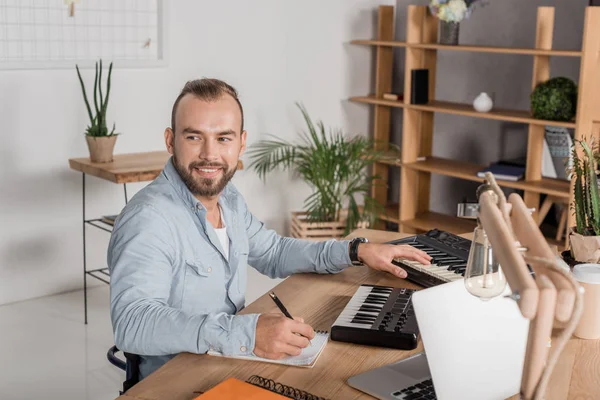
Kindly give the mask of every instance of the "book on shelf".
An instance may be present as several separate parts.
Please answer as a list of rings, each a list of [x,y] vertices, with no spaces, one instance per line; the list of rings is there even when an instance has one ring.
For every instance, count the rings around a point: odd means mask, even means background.
[[[525,168],[519,166],[502,164],[498,163],[493,163],[488,167],[478,172],[477,177],[484,178],[486,172],[491,172],[497,180],[518,181],[522,179],[525,172]]]
[[[114,223],[118,215],[106,215],[101,217],[102,222],[103,222],[112,226],[114,226]]]

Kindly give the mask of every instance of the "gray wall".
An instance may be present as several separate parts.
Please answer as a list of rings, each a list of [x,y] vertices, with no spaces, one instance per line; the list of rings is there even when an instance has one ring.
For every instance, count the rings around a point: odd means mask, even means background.
[[[587,0],[552,1],[548,0],[531,1],[515,0],[488,0],[487,5],[478,7],[460,26],[460,43],[465,44],[532,48],[535,43],[536,15],[538,6],[555,6],[555,17],[553,47],[560,49],[581,49],[585,9],[588,4]],[[529,110],[533,61],[532,56],[476,53],[451,51],[439,51],[436,80],[436,99],[469,103],[482,91],[495,95],[495,107]],[[527,137],[527,125],[442,114],[437,113],[435,117],[433,156],[457,159],[484,164],[503,158],[514,158],[526,155]],[[467,196],[473,200],[477,183],[440,176],[432,175],[431,208],[436,211],[454,215],[457,203]],[[566,76],[578,82],[579,70],[579,58],[552,58],[551,63],[551,76]],[[396,40],[405,40],[407,8],[410,4],[428,5],[427,0],[397,0],[396,5]],[[404,49],[398,49],[395,54],[394,90],[402,93],[404,85]],[[402,137],[402,109],[393,111],[392,124],[392,140],[400,145]],[[392,200],[397,200],[399,171],[395,170],[392,177]]]

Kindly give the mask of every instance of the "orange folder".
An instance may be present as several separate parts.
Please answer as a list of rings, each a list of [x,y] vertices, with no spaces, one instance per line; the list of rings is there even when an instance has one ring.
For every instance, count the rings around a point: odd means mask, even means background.
[[[228,379],[220,383],[194,399],[195,400],[274,400],[289,399],[289,398],[259,387],[242,381],[235,378],[228,378]]]

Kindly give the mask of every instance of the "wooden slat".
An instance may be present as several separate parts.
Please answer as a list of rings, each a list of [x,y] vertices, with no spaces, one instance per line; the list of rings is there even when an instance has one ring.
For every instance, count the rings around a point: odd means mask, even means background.
[[[550,121],[546,120],[536,119],[531,116],[529,111],[521,110],[499,109],[495,108],[491,111],[486,113],[481,113],[474,110],[472,104],[465,104],[443,101],[431,101],[425,105],[410,104],[399,101],[386,100],[372,95],[367,96],[361,96],[351,97],[349,100],[362,103],[385,105],[422,111],[436,112],[480,118],[507,121],[528,124],[557,126],[569,128],[575,128],[575,122]]]
[[[427,231],[434,228],[457,234],[463,234],[473,232],[476,224],[473,220],[469,220],[430,211],[424,213],[418,214],[414,219],[401,222],[402,224],[419,231]]]
[[[416,161],[421,150],[422,112],[414,109],[405,108],[403,113],[402,164]],[[413,219],[419,210],[419,173],[413,170],[401,169],[400,194],[401,201],[400,221]],[[406,41],[412,44],[422,42],[424,33],[423,27],[427,11],[427,6],[408,5]],[[412,70],[423,68],[425,60],[425,54],[423,50],[410,47],[406,49],[405,62],[404,104],[407,108],[410,104],[410,97],[412,82]],[[403,227],[401,223],[398,228],[402,232]]]
[[[420,144],[419,157],[432,157],[434,125],[434,113],[422,112],[420,116],[421,120],[419,139]],[[428,99],[435,99],[436,76],[437,62],[437,51],[433,50],[423,50],[422,67],[428,70]],[[420,173],[418,181],[417,206],[417,213],[428,212],[430,205],[430,196],[431,174],[426,174]],[[438,35],[439,20],[427,11],[423,17],[422,29],[423,29],[421,41],[425,43],[436,43]]]
[[[393,49],[390,47],[378,47],[376,53],[376,79],[375,92],[379,98],[385,93],[392,92],[393,57]],[[390,139],[390,133],[391,111],[390,107],[380,105],[375,107],[374,114],[374,123],[373,138],[377,149],[387,150],[387,145]],[[372,184],[372,197],[380,204],[387,203],[389,171],[387,166],[382,164],[373,164],[373,175],[380,178]],[[393,40],[394,36],[394,6],[379,6],[378,21],[378,40]]]
[[[542,178],[542,159],[545,130],[545,127],[540,125],[530,125],[528,131],[528,140],[526,170],[526,180],[536,181]],[[535,48],[549,50],[552,46],[554,22],[554,7],[538,7],[537,13],[536,34]],[[535,55],[534,58],[532,80],[532,90],[540,83],[548,80],[550,76],[550,57],[546,55]],[[534,209],[533,218],[537,220],[537,215],[540,203],[540,197],[539,193],[526,191],[524,195],[524,201],[527,207]]]
[[[170,155],[167,151],[154,151],[154,152],[119,154],[114,155],[114,160],[109,163],[94,163],[88,158],[77,158],[69,159],[69,164],[70,168],[80,172],[113,182],[118,183],[128,183],[150,181],[156,178],[163,169]],[[244,169],[241,161],[238,161],[238,170]]]
[[[436,50],[464,51],[469,52],[497,53],[506,54],[529,55],[559,56],[570,57],[581,57],[583,52],[576,50],[552,50],[520,48],[502,47],[479,46],[471,45],[445,45],[434,43],[409,43],[397,41],[365,40],[351,40],[352,44],[379,46],[394,47],[398,47],[402,48],[407,47]]]
[[[403,164],[403,168],[428,172],[451,177],[478,182],[483,182],[483,179],[477,176],[478,171],[482,170],[486,166],[473,163],[447,159],[436,157],[429,157],[427,160],[407,164]],[[541,178],[540,180],[534,181],[514,181],[497,180],[499,186],[540,193],[551,195],[564,199],[569,198],[569,181],[549,178]]]

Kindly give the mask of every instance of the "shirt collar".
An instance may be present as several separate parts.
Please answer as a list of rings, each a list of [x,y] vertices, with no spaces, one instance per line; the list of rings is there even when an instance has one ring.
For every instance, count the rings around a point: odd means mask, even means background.
[[[185,203],[185,205],[193,210],[197,209],[205,211],[207,210],[202,204],[192,193],[184,182],[173,164],[173,157],[170,157],[165,166],[162,173]],[[231,182],[229,182],[219,197],[219,204],[223,206],[223,201],[230,203],[235,195],[235,191],[231,186]]]

